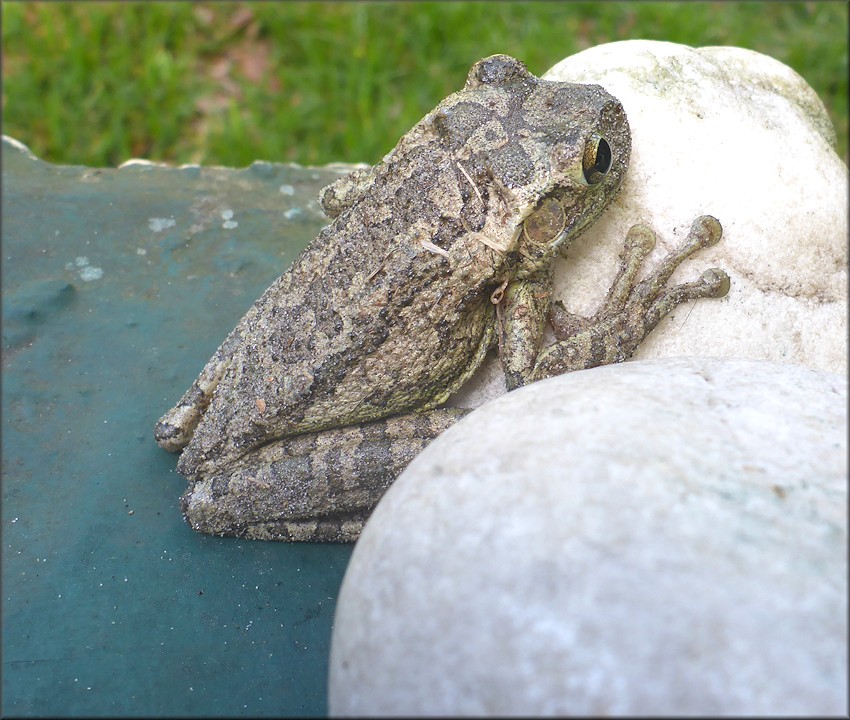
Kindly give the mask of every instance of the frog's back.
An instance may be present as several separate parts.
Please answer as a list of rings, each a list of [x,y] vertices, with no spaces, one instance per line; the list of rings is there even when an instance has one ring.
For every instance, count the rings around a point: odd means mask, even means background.
[[[455,167],[432,156],[426,166],[413,153],[378,174],[370,191],[326,227],[289,269],[258,299],[227,340],[226,367],[183,459],[184,470],[195,459],[233,455],[271,439],[371,420],[438,404],[478,365],[490,341],[494,308],[489,301],[495,267],[477,275],[447,257],[458,240],[484,221],[469,196],[456,198],[457,209],[450,218],[441,202],[449,185],[457,183]],[[466,273],[459,284],[457,272]]]
[[[405,352],[397,361],[412,383],[422,384],[423,378],[417,376],[415,357],[422,354],[432,361],[435,353],[448,350],[456,340],[449,326],[469,318],[469,312],[490,294],[496,268],[457,280],[458,266],[447,257],[453,245],[484,221],[468,198],[457,198],[458,209],[449,214],[440,201],[446,186],[457,183],[452,164],[435,159],[432,152],[428,163],[413,154],[377,176],[372,191],[326,227],[282,277],[258,300],[245,329],[243,343],[252,367],[275,365],[283,376],[305,375],[304,387],[292,394],[296,398],[308,391],[313,403],[318,393],[324,398],[353,368],[377,352]],[[438,325],[442,330],[428,343],[426,325]],[[295,411],[284,401],[286,415]],[[327,421],[338,425],[336,416]]]
[[[426,409],[444,401],[479,364],[490,342],[494,318],[491,293],[511,279],[522,261],[527,276],[556,250],[550,242],[518,247],[524,221],[545,195],[570,186],[569,221],[585,218],[582,202],[601,209],[607,196],[593,198],[580,178],[600,117],[622,113],[619,104],[600,88],[539,81],[512,57],[494,56],[475,63],[462,90],[446,99],[405,135],[380,165],[357,175],[328,204],[335,219],[252,307],[204,370],[187,402],[189,420],[180,429],[180,441],[195,432],[181,462],[186,473],[207,459],[223,464],[270,440],[373,420],[415,409]]]

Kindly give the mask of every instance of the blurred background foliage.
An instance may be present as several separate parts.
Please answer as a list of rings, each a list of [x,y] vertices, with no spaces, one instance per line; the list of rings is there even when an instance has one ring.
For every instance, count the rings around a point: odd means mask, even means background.
[[[53,163],[114,166],[133,156],[168,162],[244,166],[256,159],[310,163],[377,161],[403,133],[442,98],[461,87],[472,62],[495,51],[513,54],[538,75],[566,56],[596,44],[631,38],[659,39],[692,45],[736,45],[763,52],[793,67],[819,93],[837,129],[840,154],[847,162],[848,6],[846,2],[769,3],[539,2],[338,2],[199,3],[179,2],[6,2],[2,4],[3,80],[3,131],[28,145],[40,157]]]

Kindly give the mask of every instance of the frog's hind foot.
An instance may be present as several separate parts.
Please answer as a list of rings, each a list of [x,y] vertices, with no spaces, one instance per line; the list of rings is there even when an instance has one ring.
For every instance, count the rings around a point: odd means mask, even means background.
[[[232,521],[221,523],[221,517],[217,511],[205,511],[204,500],[190,488],[181,498],[180,502],[185,521],[196,531],[219,536],[228,536],[246,539],[289,542],[326,542],[351,543],[357,540],[370,514],[370,511],[346,513],[319,518],[300,518]]]
[[[353,542],[379,500],[412,459],[436,437],[469,411],[459,408],[442,408],[387,418],[369,423],[281,438],[251,451],[237,461],[222,468],[207,466],[191,482],[181,499],[181,509],[191,528],[203,533],[256,539],[290,541]]]
[[[539,379],[574,370],[623,361],[632,355],[639,345],[667,314],[680,304],[694,299],[724,297],[730,289],[730,279],[726,272],[718,268],[711,268],[705,271],[699,280],[680,284],[667,288],[666,283],[679,265],[698,250],[712,246],[722,238],[722,227],[716,218],[704,215],[694,221],[685,240],[657,264],[645,279],[636,283],[636,277],[645,259],[655,244],[655,233],[644,225],[633,226],[628,233],[621,256],[620,267],[605,301],[594,316],[587,318],[568,313],[561,305],[554,304],[550,310],[549,319],[558,340],[539,354],[532,379]]]

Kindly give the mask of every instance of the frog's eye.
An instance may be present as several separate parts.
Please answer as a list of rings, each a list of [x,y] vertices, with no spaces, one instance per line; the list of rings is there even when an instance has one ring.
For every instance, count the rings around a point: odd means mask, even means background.
[[[582,168],[584,178],[589,185],[595,185],[601,182],[610,169],[613,161],[613,153],[611,147],[605,139],[597,135],[591,135],[586,144],[582,159]]]

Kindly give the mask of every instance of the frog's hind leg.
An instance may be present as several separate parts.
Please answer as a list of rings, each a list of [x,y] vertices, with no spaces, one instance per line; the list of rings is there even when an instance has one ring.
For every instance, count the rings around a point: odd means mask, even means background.
[[[455,407],[399,416],[358,426],[305,434],[277,440],[246,455],[235,465],[213,476],[202,478],[191,484],[181,499],[181,507],[188,522],[194,529],[204,533],[270,540],[351,542],[357,539],[363,525],[386,490],[414,457],[438,435],[469,411]]]
[[[666,288],[665,284],[678,266],[697,250],[717,244],[723,234],[720,223],[712,216],[701,216],[694,221],[688,235],[681,245],[665,257],[644,280],[636,284],[635,279],[644,259],[655,245],[655,234],[644,225],[634,226],[628,233],[621,258],[620,268],[603,305],[593,317],[585,318],[567,313],[563,308],[553,305],[550,311],[550,321],[559,340],[543,350],[538,356],[530,380],[536,380],[574,370],[623,361],[632,355],[639,345],[667,313],[683,302],[701,298],[719,298],[727,295],[730,285],[729,277],[723,270],[712,268],[704,272],[699,280]]]

